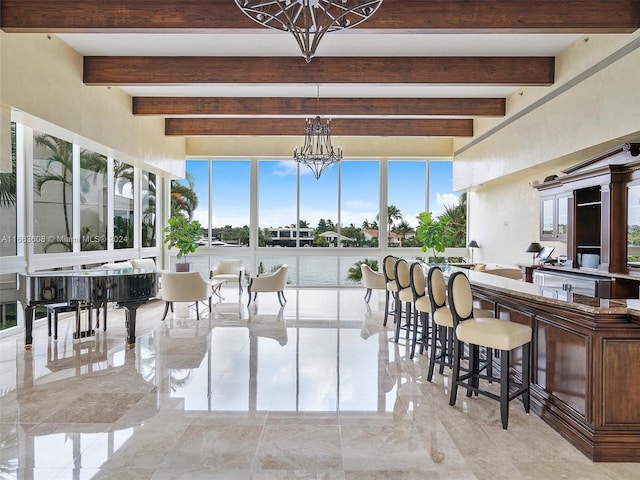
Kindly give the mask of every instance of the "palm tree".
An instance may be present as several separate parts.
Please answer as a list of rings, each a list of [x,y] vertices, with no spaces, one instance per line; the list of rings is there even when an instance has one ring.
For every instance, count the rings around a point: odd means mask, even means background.
[[[402,220],[398,225],[394,227],[393,231],[400,236],[400,246],[402,246],[402,242],[406,237],[408,233],[412,231],[412,228],[408,222],[404,220]]]
[[[36,145],[44,148],[48,151],[49,155],[45,162],[44,166],[34,171],[34,190],[41,196],[43,186],[50,182],[60,182],[62,185],[62,204],[64,219],[64,225],[67,241],[63,243],[67,251],[71,251],[71,238],[72,234],[68,209],[67,194],[68,187],[72,185],[72,143],[60,139],[48,134],[41,134],[34,137]],[[55,172],[56,165],[60,170]]]
[[[199,203],[197,194],[194,189],[195,184],[195,180],[192,173],[188,172],[187,171],[185,180],[187,181],[187,185],[175,180],[171,182],[171,216],[184,215],[190,220],[193,220],[193,215],[197,208]]]
[[[141,193],[142,204],[144,208],[142,212],[143,221],[142,222],[142,246],[155,246],[156,222],[156,175],[147,171],[145,177],[145,184]]]
[[[439,217],[442,221],[446,222],[447,226],[445,233],[445,242],[447,247],[464,247],[466,244],[466,192],[460,195],[458,202],[458,205],[444,205],[444,213]]]
[[[11,161],[12,165],[11,172],[4,172],[0,173],[0,207],[14,207],[16,204],[17,196],[16,159],[16,152],[15,148],[16,136],[16,132],[15,123],[11,122]]]
[[[364,264],[368,265],[372,270],[377,271],[378,269],[378,260],[366,258],[358,261],[349,268],[347,275],[347,280],[354,282],[360,282],[362,279],[361,265]]]
[[[393,224],[397,220],[402,220],[403,217],[401,213],[399,208],[393,205],[389,205],[387,208],[388,231],[391,234]],[[379,213],[376,217],[377,221],[380,217]]]

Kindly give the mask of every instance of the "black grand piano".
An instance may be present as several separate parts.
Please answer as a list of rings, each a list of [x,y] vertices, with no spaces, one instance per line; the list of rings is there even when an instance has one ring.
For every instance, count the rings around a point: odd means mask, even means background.
[[[25,317],[25,349],[31,349],[32,341],[33,311],[38,306],[60,303],[68,303],[78,305],[102,305],[108,302],[114,302],[127,309],[126,321],[127,333],[127,343],[131,349],[135,346],[136,311],[139,306],[144,304],[157,294],[159,271],[129,268],[118,270],[98,270],[51,271],[19,274],[17,297],[24,309]]]

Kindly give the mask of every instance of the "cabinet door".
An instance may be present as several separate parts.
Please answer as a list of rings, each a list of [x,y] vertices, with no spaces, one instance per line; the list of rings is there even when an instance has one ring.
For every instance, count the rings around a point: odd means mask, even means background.
[[[568,232],[569,197],[570,196],[564,195],[560,195],[556,197],[556,207],[555,211],[556,215],[555,229],[556,229],[555,235],[557,240],[566,241]]]
[[[540,213],[541,211],[541,227],[540,236],[541,240],[560,241],[566,241],[568,229],[569,196],[565,194],[559,194],[541,197]]]
[[[541,230],[540,234],[541,240],[554,240],[556,228],[555,229],[556,221],[555,223],[556,199],[554,195],[549,197],[542,197],[540,206],[541,216]]]

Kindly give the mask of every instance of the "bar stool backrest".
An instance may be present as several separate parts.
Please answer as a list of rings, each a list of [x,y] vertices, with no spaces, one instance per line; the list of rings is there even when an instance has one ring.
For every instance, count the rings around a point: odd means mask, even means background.
[[[449,304],[453,318],[454,328],[461,322],[473,318],[474,314],[473,309],[473,297],[471,287],[468,279],[463,272],[455,272],[449,277],[448,292]]]
[[[386,255],[383,260],[383,273],[385,277],[385,280],[387,283],[395,280],[395,266],[396,258],[392,255]]]
[[[426,278],[422,266],[421,262],[413,262],[410,267],[410,284],[413,294],[414,302],[419,298],[423,297],[426,293]]]
[[[409,263],[404,259],[401,258],[395,261],[395,275],[398,291],[400,291],[410,287],[410,270]]]
[[[442,307],[446,307],[447,285],[442,271],[439,266],[432,266],[428,272],[427,280],[428,292],[433,312]]]

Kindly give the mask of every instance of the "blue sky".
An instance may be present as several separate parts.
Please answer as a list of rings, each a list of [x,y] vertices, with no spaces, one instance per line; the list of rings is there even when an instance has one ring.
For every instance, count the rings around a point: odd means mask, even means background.
[[[341,223],[346,226],[350,223],[360,227],[363,220],[374,221],[378,213],[379,197],[379,164],[376,160],[353,161],[343,160],[340,165],[331,165],[317,181],[308,167],[300,165],[300,218],[315,227],[321,218],[338,222],[338,169],[342,168]],[[417,223],[416,215],[426,209],[427,175],[426,166],[430,164],[428,208],[436,215],[442,213],[444,205],[456,205],[458,196],[452,192],[452,162],[423,162],[394,160],[389,162],[389,177],[388,202],[399,208],[405,220],[414,227]],[[259,216],[261,228],[292,225],[296,220],[296,180],[298,164],[292,160],[267,160],[259,162]],[[250,194],[249,189],[250,162],[237,160],[217,161],[213,161],[213,227],[249,225]],[[207,212],[209,175],[207,161],[187,161],[187,169],[195,176],[195,189],[200,200],[195,216],[205,227],[209,224]]]

